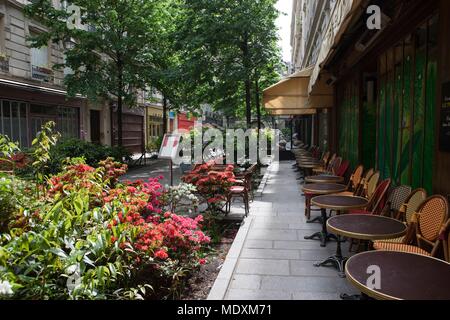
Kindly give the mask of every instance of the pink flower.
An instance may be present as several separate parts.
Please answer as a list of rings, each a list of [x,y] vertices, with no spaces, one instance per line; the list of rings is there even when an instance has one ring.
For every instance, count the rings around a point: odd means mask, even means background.
[[[199,262],[200,265],[205,265],[207,262],[207,260],[205,259],[200,259]]]
[[[161,249],[162,250],[159,250],[154,254],[155,258],[161,259],[162,260],[166,260],[168,257],[168,255],[166,251]]]

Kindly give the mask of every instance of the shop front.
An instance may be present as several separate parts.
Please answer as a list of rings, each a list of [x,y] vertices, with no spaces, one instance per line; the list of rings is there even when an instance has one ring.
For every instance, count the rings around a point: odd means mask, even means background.
[[[61,133],[62,138],[81,138],[82,129],[80,120],[82,111],[86,104],[85,100],[76,98],[74,99],[68,99],[63,91],[11,82],[2,81],[0,84],[0,133],[9,136],[14,142],[18,142],[23,147],[30,147],[33,139],[40,130],[42,125],[49,121],[54,121],[56,124],[56,130]]]
[[[440,138],[442,129],[441,113],[442,97],[441,89],[450,78],[450,58],[443,53],[448,51],[450,39],[444,36],[450,29],[449,21],[444,18],[450,16],[450,6],[448,1],[373,1],[380,6],[384,16],[382,30],[376,31],[368,31],[363,12],[356,16],[331,58],[326,61],[323,67],[337,79],[335,85],[336,107],[333,111],[332,149],[351,162],[353,167],[361,163],[367,168],[375,168],[380,171],[383,178],[391,178],[395,185],[410,185],[414,188],[424,188],[430,193],[450,194],[450,166],[444,164],[445,159],[449,160],[449,154],[443,151],[441,146],[447,137]]]

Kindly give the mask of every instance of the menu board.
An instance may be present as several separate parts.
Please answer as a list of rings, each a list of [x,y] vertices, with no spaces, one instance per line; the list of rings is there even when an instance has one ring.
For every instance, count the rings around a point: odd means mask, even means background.
[[[448,83],[443,84],[442,91],[442,102],[440,122],[440,151],[446,152],[450,152],[450,82],[446,82]]]
[[[159,158],[164,159],[169,159],[173,160],[176,158],[180,144],[181,135],[177,134],[166,134],[164,137],[159,154]]]

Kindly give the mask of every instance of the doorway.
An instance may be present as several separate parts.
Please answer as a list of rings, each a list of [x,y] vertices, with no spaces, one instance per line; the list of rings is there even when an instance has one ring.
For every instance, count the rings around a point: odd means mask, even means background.
[[[100,129],[100,111],[94,110],[90,110],[90,122],[91,142],[93,143],[100,144],[100,134],[101,136]]]

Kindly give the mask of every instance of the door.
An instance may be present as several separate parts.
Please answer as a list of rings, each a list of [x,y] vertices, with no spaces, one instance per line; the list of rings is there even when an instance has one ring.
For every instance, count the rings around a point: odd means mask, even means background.
[[[91,138],[91,142],[98,144],[100,144],[100,134],[101,136],[100,129],[100,111],[94,110],[90,110],[90,126]]]

